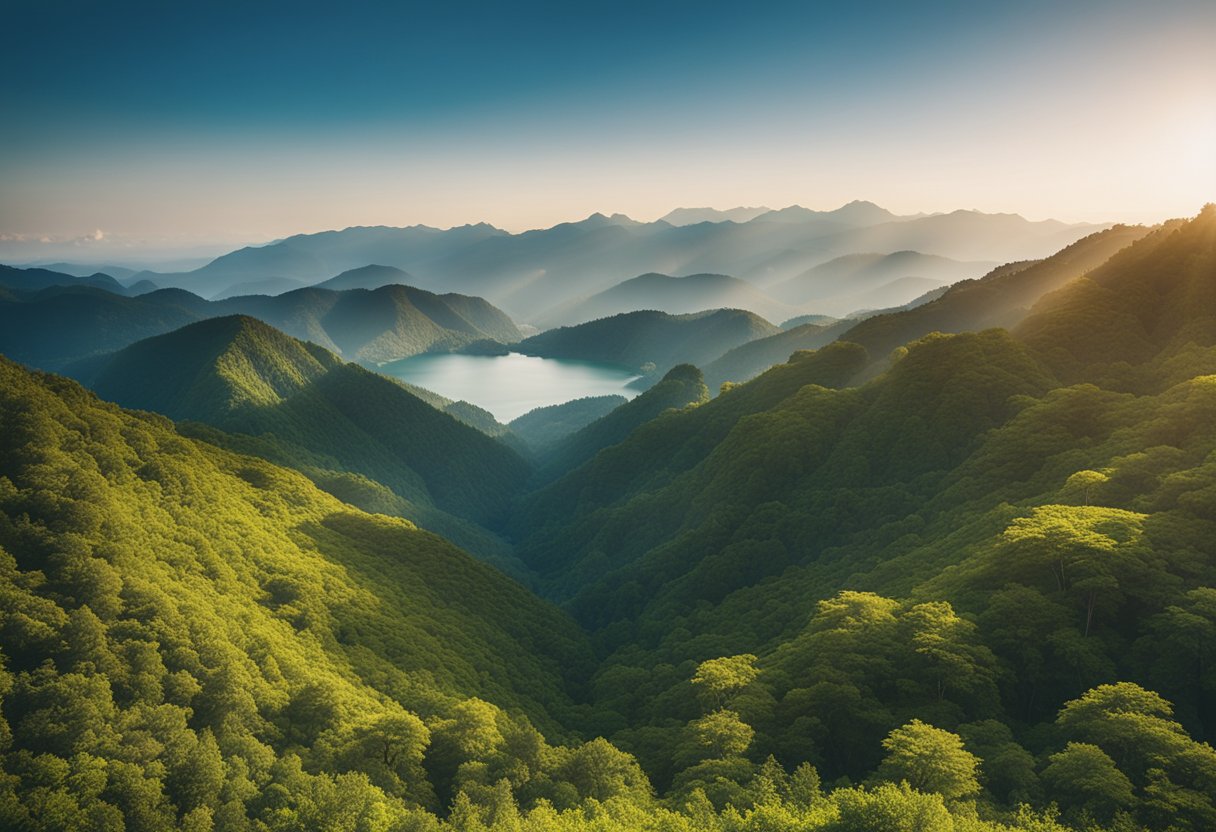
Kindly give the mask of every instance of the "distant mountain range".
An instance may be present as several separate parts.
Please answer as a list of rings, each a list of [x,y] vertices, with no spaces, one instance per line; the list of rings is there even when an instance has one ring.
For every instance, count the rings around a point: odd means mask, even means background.
[[[148,279],[160,286],[185,288],[206,298],[228,293],[233,286],[257,286],[258,281],[287,279],[313,284],[373,263],[405,271],[411,285],[439,292],[455,291],[485,297],[523,323],[549,322],[570,323],[554,313],[576,299],[591,297],[633,277],[646,274],[722,274],[753,282],[762,290],[789,281],[834,258],[866,252],[885,254],[908,251],[956,260],[992,263],[1043,257],[1103,226],[1046,221],[1032,222],[1016,215],[958,211],[949,214],[899,216],[869,202],[854,202],[832,211],[813,211],[797,206],[749,215],[759,208],[717,212],[707,209],[680,210],[667,215],[673,219],[641,224],[623,215],[593,214],[585,220],[514,234],[483,224],[441,230],[420,225],[406,228],[365,227],[293,236],[264,246],[240,248],[188,273],[137,273],[127,279]],[[897,305],[894,298],[879,296],[866,301],[874,307]],[[947,281],[935,273],[901,273],[890,278],[917,277]],[[915,288],[904,283],[902,301]]]

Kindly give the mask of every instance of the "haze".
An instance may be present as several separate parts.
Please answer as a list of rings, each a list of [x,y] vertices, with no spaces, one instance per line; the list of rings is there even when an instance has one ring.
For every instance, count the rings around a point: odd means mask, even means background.
[[[513,231],[546,226],[604,210],[649,221],[678,206],[801,205],[822,209],[865,198],[899,213],[973,208],[1076,221],[1147,221],[1192,214],[1216,193],[1216,5],[1205,2],[1130,3],[868,4],[862,12],[815,4],[615,4],[586,8],[357,4],[306,14],[295,4],[44,3],[7,10],[10,39],[0,59],[6,83],[0,94],[0,257],[33,261],[41,256],[220,253],[217,246],[353,225],[457,225],[484,220]]]

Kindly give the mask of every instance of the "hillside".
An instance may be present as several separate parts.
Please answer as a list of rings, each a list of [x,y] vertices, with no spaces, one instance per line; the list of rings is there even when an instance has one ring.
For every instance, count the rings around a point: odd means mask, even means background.
[[[806,323],[738,346],[704,366],[705,382],[710,391],[715,393],[727,382],[739,383],[747,381],[773,366],[787,361],[796,351],[820,349],[835,340],[855,324],[848,320],[824,324]]]
[[[964,281],[950,288],[941,298],[913,309],[870,317],[846,332],[842,337],[865,346],[875,360],[881,360],[897,347],[933,332],[976,331],[991,327],[1011,328],[1020,321],[1039,298],[1104,263],[1117,252],[1149,233],[1150,229],[1137,226],[1116,226],[1087,237],[1038,262],[1023,264],[1015,263],[997,268],[979,280]]]
[[[1209,672],[1216,580],[1216,325],[1216,209],[1193,220],[1170,224],[1121,246],[1121,228],[1087,241],[1059,261],[1008,268],[974,284],[998,285],[991,314],[1016,313],[1017,329],[927,335],[897,349],[877,373],[866,347],[843,338],[790,359],[710,400],[695,367],[677,367],[648,392],[566,437],[569,473],[497,511],[540,593],[564,604],[572,619],[433,535],[337,501],[294,472],[230,449],[283,457],[314,479],[384,488],[353,466],[382,465],[375,476],[412,471],[439,500],[421,460],[450,475],[454,505],[494,477],[485,468],[492,443],[386,380],[247,317],[207,320],[120,352],[109,384],[167,410],[188,404],[233,432],[117,409],[65,380],[0,365],[0,650],[1,824],[41,828],[49,806],[62,827],[185,828],[511,830],[746,830],[1207,831],[1216,817],[1216,683]],[[1023,312],[1013,304],[1106,248],[1114,255]],[[660,330],[708,316],[649,315]],[[624,315],[615,332],[648,331]],[[585,329],[571,346],[597,344]]]
[[[1056,372],[1065,380],[1098,379],[1111,388],[1154,392],[1179,379],[1177,371],[1190,372],[1208,351],[1216,342],[1216,205],[1208,204],[1196,219],[1186,224],[1172,223],[1141,239],[1080,279],[1041,299],[1016,329],[1021,338],[1041,351]],[[1171,359],[1181,355],[1188,359],[1180,368]],[[1159,374],[1163,365],[1171,370],[1163,379]]]
[[[528,465],[509,449],[415,397],[396,382],[345,362],[320,347],[296,340],[250,317],[209,319],[135,344],[114,355],[90,381],[100,396],[127,406],[158,412],[177,420],[190,420],[253,438],[239,447],[301,470],[322,487],[354,502],[375,497],[375,485],[399,498],[396,513],[471,545],[470,539],[449,514],[489,527],[503,522],[514,495],[529,475]]]
[[[687,363],[699,366],[705,364],[739,344],[777,333],[777,327],[753,314],[742,310],[722,309],[686,315],[672,315],[656,311],[644,311],[621,314],[575,326],[553,329],[525,339],[514,347],[523,354],[545,357],[578,359],[619,365],[645,372],[656,380],[677,364]]]
[[[20,362],[44,369],[63,370],[74,361],[115,351],[143,338],[167,332],[204,317],[209,303],[194,295],[178,289],[165,289],[130,298],[91,287],[47,289],[34,295],[0,299],[0,353]]]
[[[721,308],[744,309],[766,319],[781,320],[790,317],[794,312],[793,308],[769,297],[749,283],[726,275],[701,274],[678,277],[652,273],[632,278],[595,295],[555,307],[536,317],[541,324],[550,326],[576,324],[631,311],[655,310],[672,314],[683,314]]]
[[[338,291],[309,287],[272,298],[260,297],[235,298],[215,304],[216,314],[244,314],[256,317],[296,337],[315,342],[352,360],[378,364],[426,352],[450,350],[479,340],[492,339],[507,343],[520,339],[519,331],[506,315],[482,299],[453,294],[439,295],[409,286],[389,285],[373,290],[357,289]]]
[[[668,410],[678,410],[705,402],[709,397],[701,372],[691,365],[683,364],[669,370],[658,383],[634,399],[616,407],[606,414],[567,436],[556,441],[544,452],[534,483],[549,482],[589,460],[603,449],[621,442],[632,432]]]
[[[164,289],[130,298],[90,287],[54,288],[31,295],[22,294],[0,299],[0,352],[35,367],[76,373],[73,362],[115,351],[149,336],[163,334],[195,321],[236,314],[254,317],[303,340],[311,341],[352,360],[377,364],[430,351],[446,351],[489,338],[509,344],[522,336],[508,316],[481,299],[452,294],[439,295],[410,287],[392,285],[371,291],[361,289],[342,291],[306,288],[275,296],[251,295],[210,302],[181,289]]]
[[[542,575],[544,591],[566,603],[609,655],[596,676],[602,731],[641,758],[657,783],[681,783],[680,726],[697,715],[680,696],[699,661],[754,653],[757,681],[737,695],[733,711],[755,731],[751,754],[774,753],[788,766],[809,758],[826,777],[863,776],[880,762],[876,741],[912,716],[959,733],[986,761],[992,795],[1054,794],[1077,817],[1078,797],[1065,795],[1047,761],[1077,740],[1069,708],[1119,708],[1109,696],[1137,697],[1182,750],[1206,761],[1193,770],[1172,752],[1126,751],[1114,768],[1128,777],[1127,804],[1147,828],[1203,829],[1216,811],[1216,752],[1202,741],[1216,737],[1211,681],[1197,681],[1193,641],[1172,628],[1189,619],[1205,634],[1216,620],[1208,609],[1216,568],[1210,541],[1216,538],[1216,482],[1210,461],[1216,447],[1211,280],[1216,213],[1207,208],[1196,220],[1157,232],[1043,302],[1015,337],[1001,331],[929,336],[903,350],[888,372],[860,387],[835,390],[868,362],[862,347],[841,341],[781,365],[693,410],[663,415],[532,497],[515,521],[520,556]],[[1100,386],[1112,372],[1116,378],[1155,378],[1158,384],[1135,395]],[[1104,287],[1109,327],[1091,325],[1092,286]],[[1115,736],[1094,726],[1084,741],[1118,755]],[[1109,354],[1104,346],[1134,319],[1139,325],[1122,352]],[[1165,815],[1152,803],[1158,781],[1178,795]],[[1137,742],[1153,743],[1146,722]],[[1150,757],[1164,767],[1149,777]],[[1062,383],[1054,367],[1076,375]]]
[[[537,408],[514,419],[508,425],[509,429],[535,451],[543,450],[610,412],[628,401],[624,396],[613,395],[580,398],[560,404]]]
[[[348,812],[406,823],[414,806],[437,807],[459,763],[491,755],[504,738],[539,740],[534,725],[559,738],[572,713],[571,695],[591,657],[584,638],[566,616],[441,539],[400,520],[365,514],[324,494],[296,473],[183,437],[162,417],[123,411],[61,378],[31,374],[0,358],[0,570],[4,761],[6,772],[0,807],[6,828],[97,828],[162,829],[276,823],[282,808],[265,794],[307,812]],[[538,741],[553,777],[576,749],[553,749]],[[486,746],[461,744],[461,732],[488,722]]]

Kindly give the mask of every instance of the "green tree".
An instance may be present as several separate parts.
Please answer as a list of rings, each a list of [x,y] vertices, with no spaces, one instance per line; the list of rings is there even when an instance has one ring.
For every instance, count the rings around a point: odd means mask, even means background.
[[[760,673],[755,664],[758,658],[752,654],[743,654],[734,656],[711,659],[700,663],[691,681],[699,690],[704,698],[715,710],[726,708],[736,696],[756,680]]]
[[[960,799],[977,793],[980,789],[977,777],[980,762],[976,756],[965,750],[960,736],[913,719],[905,725],[892,731],[882,744],[887,753],[880,766],[877,776],[896,783],[906,782],[918,791],[938,793],[948,800]]]
[[[1092,744],[1069,742],[1065,749],[1050,756],[1048,765],[1042,775],[1049,794],[1064,808],[1075,814],[1084,814],[1103,820],[1109,820],[1117,810],[1134,804],[1133,784],[1118,768],[1113,760],[1100,748]]]

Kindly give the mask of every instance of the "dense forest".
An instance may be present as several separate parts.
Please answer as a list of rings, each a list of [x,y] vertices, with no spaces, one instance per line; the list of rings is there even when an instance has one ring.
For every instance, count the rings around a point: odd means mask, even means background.
[[[208,321],[133,347],[90,368],[95,390],[0,359],[0,826],[16,829],[145,830],[590,830],[1183,832],[1216,829],[1216,205],[1192,219],[1149,229],[1118,226],[1075,243],[1051,259],[999,269],[916,308],[870,319],[712,398],[695,366],[675,366],[647,393],[586,422],[587,405],[535,418],[578,424],[530,459],[432,408],[398,385],[245,317]],[[606,337],[622,320],[536,335],[533,348],[637,364],[639,342],[689,319],[633,312],[627,342]],[[340,475],[370,491],[429,505],[510,550],[510,576],[408,521],[401,503],[359,501],[326,478]],[[155,370],[171,343],[200,358],[189,374]],[[406,407],[426,433],[396,437],[389,415]],[[715,346],[756,322],[731,312]],[[364,396],[381,402],[370,422],[356,406]]]

